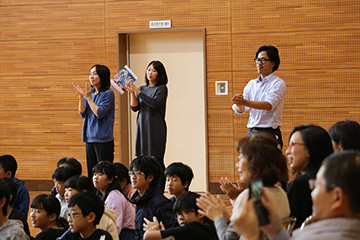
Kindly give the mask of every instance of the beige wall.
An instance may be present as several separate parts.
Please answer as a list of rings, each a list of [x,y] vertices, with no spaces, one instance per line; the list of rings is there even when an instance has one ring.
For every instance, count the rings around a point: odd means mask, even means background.
[[[292,127],[299,124],[311,122],[328,129],[334,122],[345,119],[360,120],[359,50],[360,28],[359,20],[360,4],[359,0],[322,0],[280,1],[276,0],[262,1],[212,0],[184,1],[146,0],[133,1],[65,0],[40,0],[36,1],[22,0],[3,0],[0,4],[0,42],[0,130],[0,154],[13,154],[19,162],[18,176],[23,179],[49,179],[58,159],[65,156],[73,156],[85,163],[84,145],[81,141],[82,120],[76,111],[77,99],[71,86],[71,81],[85,82],[91,65],[95,63],[106,63],[114,74],[117,69],[116,31],[148,30],[149,20],[171,19],[173,29],[206,28],[207,139],[210,183],[215,183],[223,175],[235,180],[237,176],[234,166],[235,153],[233,145],[235,140],[246,133],[247,115],[240,117],[234,115],[230,108],[230,96],[237,92],[241,92],[246,83],[257,75],[253,61],[255,51],[260,45],[271,44],[280,49],[281,64],[277,74],[285,80],[288,89],[284,108],[283,133],[285,142]],[[229,96],[214,96],[215,81],[229,79]],[[118,146],[116,146],[116,156],[118,159]]]

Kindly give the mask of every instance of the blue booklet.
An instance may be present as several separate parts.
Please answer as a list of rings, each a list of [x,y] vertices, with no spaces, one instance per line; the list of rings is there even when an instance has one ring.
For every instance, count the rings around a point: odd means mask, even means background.
[[[137,77],[130,68],[126,65],[109,81],[111,82],[111,86],[118,92],[121,94],[122,94],[126,91],[125,88],[126,81],[129,80],[132,82],[136,81]]]

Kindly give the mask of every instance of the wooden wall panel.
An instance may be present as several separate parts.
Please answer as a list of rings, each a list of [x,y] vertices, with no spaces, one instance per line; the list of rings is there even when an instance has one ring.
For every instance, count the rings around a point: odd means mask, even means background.
[[[233,66],[235,71],[254,69],[254,59],[256,50],[262,45],[266,44],[270,44],[278,47],[281,61],[280,68],[283,70],[322,69],[347,68],[359,68],[359,61],[360,53],[357,49],[360,38],[360,29],[356,30],[340,31],[321,31],[321,38],[318,33],[312,31],[304,32],[263,33],[243,35],[244,34],[233,34],[232,46],[233,52]]]
[[[35,1],[31,0],[15,0],[17,1],[11,0],[3,0],[0,2],[0,6],[14,6],[33,5],[35,8],[36,6],[34,5],[42,5],[47,4],[45,5],[53,4],[57,4],[61,3],[66,4],[77,3],[81,3],[100,2],[105,2],[102,0],[39,0]]]
[[[231,110],[213,109],[208,109],[208,143],[209,147],[214,146],[224,146],[228,145],[228,146],[233,144],[233,121],[232,112]]]
[[[10,6],[2,7],[0,14],[0,19],[2,19],[2,23],[0,26],[0,41],[9,40],[17,40],[48,39],[89,38],[103,38],[104,30],[104,3],[70,4],[62,4],[50,4],[33,6],[33,5]],[[92,19],[88,19],[90,15]]]
[[[90,67],[95,63],[105,63],[105,44],[104,39],[78,39],[76,40],[51,40],[17,41],[7,41],[1,42],[2,49],[0,57],[1,67],[1,76],[16,76],[39,75],[65,75],[78,74],[84,72],[88,73]]]
[[[116,2],[108,2],[106,5],[106,37],[114,37],[114,32],[121,30],[140,30],[149,29],[149,21],[154,20],[172,20],[172,28],[178,29],[187,28],[197,28],[206,27],[207,33],[211,34],[228,33],[231,31],[230,6],[230,0],[222,1],[214,0],[204,1],[206,0],[190,1],[191,0],[180,1],[142,0],[144,1]]]
[[[207,105],[208,109],[220,108],[223,109],[229,109],[231,106],[231,96],[233,96],[232,85],[232,73],[230,72],[209,72],[207,75]],[[216,89],[215,82],[217,81],[228,81],[228,95],[216,95]]]
[[[295,1],[291,0],[285,1],[271,0],[264,2],[255,0],[245,1],[232,0],[232,29],[233,33],[238,33],[245,32],[250,33],[271,32],[305,31],[322,30],[337,30],[359,28],[360,26],[359,18],[360,8],[360,2],[357,0],[342,1],[344,0],[319,0],[315,1],[311,0]],[[317,37],[322,36],[321,32],[316,32]]]
[[[211,174],[209,177],[209,181],[212,182],[217,182],[219,181],[221,177],[227,177],[231,180],[234,181],[235,163],[235,155],[236,149],[232,146],[226,146],[221,147],[213,147],[209,149],[209,167]]]
[[[231,71],[232,67],[231,35],[227,34],[222,34],[218,35],[206,35],[206,55],[207,71]]]

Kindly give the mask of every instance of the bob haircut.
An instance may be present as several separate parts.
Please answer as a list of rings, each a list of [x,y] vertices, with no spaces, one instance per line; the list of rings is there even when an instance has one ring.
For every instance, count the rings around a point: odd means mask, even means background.
[[[64,182],[71,177],[77,175],[78,173],[77,169],[74,166],[70,165],[65,165],[61,167],[55,169],[52,175],[52,179],[56,179],[58,181]]]
[[[187,191],[188,191],[190,184],[194,176],[193,173],[192,169],[187,165],[184,164],[180,162],[173,162],[175,163],[171,163],[166,169],[165,172],[165,176],[170,176],[174,177],[175,176],[179,177],[183,186],[187,183],[189,185],[184,189]]]
[[[332,140],[335,144],[337,144],[341,143],[343,150],[350,149],[356,150],[360,150],[360,126],[358,122],[349,120],[343,120],[345,121],[340,121],[336,123],[329,129],[329,133]]]
[[[74,166],[77,170],[78,171],[78,175],[81,175],[82,173],[82,166],[80,162],[76,159],[72,157],[65,157],[58,160],[57,165],[57,167],[60,167],[64,165],[70,165]]]
[[[360,173],[360,152],[353,150],[345,150],[341,152],[334,153],[329,156],[324,160],[323,167],[325,168],[323,175],[328,192],[336,187],[340,187],[344,192],[347,196],[351,210],[356,213],[360,213]]]
[[[150,186],[148,187],[156,188],[158,187],[161,171],[160,165],[157,160],[156,161],[154,157],[146,156],[142,156],[135,158],[131,163],[129,167],[130,171],[139,171],[144,172],[146,180],[151,174],[153,176],[153,180],[150,182]]]
[[[100,79],[101,86],[100,87],[98,90],[99,90],[99,92],[107,90],[110,88],[110,71],[108,67],[104,65],[98,64],[94,64],[90,69],[90,70],[95,67],[97,73]],[[95,90],[92,86],[92,91],[94,92]]]
[[[128,201],[128,197],[124,194],[117,177],[114,165],[111,162],[107,161],[101,161],[96,165],[94,166],[92,171],[94,176],[95,173],[102,173],[106,175],[108,179],[112,181],[107,188],[103,196],[99,190],[97,190],[97,193],[102,199],[104,203],[109,193],[114,190],[117,190],[121,192]]]
[[[239,153],[245,155],[248,161],[248,166],[250,178],[249,181],[259,178],[261,178],[265,186],[272,186],[277,182],[286,180],[288,177],[288,173],[287,162],[285,157],[282,152],[278,147],[278,142],[274,138],[274,137],[267,133],[261,133],[261,132],[242,138],[237,142],[236,147]]]
[[[270,60],[275,63],[274,67],[273,68],[273,72],[275,72],[278,68],[280,64],[280,59],[278,49],[276,47],[269,45],[264,45],[260,47],[256,52],[256,53],[255,57],[256,59],[260,52],[265,51],[266,51],[267,54]]]
[[[151,64],[152,66],[153,64],[154,69],[157,71],[158,75],[157,74],[156,85],[154,86],[165,85],[169,82],[168,81],[167,74],[164,66],[160,61],[154,60],[149,63],[145,71],[145,81],[147,86],[149,85],[149,81],[147,77],[147,70]]]
[[[331,139],[327,131],[321,127],[311,124],[301,125],[293,128],[290,134],[290,138],[295,132],[299,132],[301,137],[304,142],[306,147],[309,152],[309,161],[307,165],[304,170],[311,178],[316,178],[316,174],[321,166],[323,160],[333,152],[333,148],[332,144]]]
[[[67,180],[66,181],[64,185],[65,188],[72,188],[80,192],[86,191],[89,192],[95,192],[95,188],[93,184],[91,179],[85,176],[77,175],[72,177],[71,177]]]
[[[81,192],[76,194],[69,200],[68,208],[73,207],[76,205],[80,208],[83,216],[88,216],[91,212],[95,213],[96,217],[93,223],[95,227],[99,223],[104,211],[104,205],[100,198],[94,193],[88,192]]]

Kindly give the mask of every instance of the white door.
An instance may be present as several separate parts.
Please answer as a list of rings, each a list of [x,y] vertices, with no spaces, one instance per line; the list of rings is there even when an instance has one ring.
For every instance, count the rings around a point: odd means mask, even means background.
[[[182,162],[190,166],[195,174],[189,190],[203,192],[207,190],[207,162],[206,121],[206,98],[205,72],[204,31],[191,31],[189,32],[161,32],[131,33],[129,36],[129,65],[138,77],[137,86],[145,85],[144,77],[146,68],[149,62],[153,60],[158,60],[162,62],[166,69],[168,77],[168,95],[166,111],[167,133],[167,141],[164,159],[165,161],[165,167],[174,162]],[[131,132],[130,135],[131,154],[134,159],[135,147],[136,125],[137,113],[131,112],[130,117]]]

